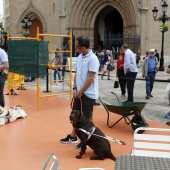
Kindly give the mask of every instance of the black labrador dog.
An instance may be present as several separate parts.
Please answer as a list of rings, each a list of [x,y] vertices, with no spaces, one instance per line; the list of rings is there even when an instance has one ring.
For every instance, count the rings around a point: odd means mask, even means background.
[[[72,110],[71,114],[70,115],[70,121],[73,126],[76,130],[76,133],[81,142],[81,149],[79,155],[76,156],[76,158],[81,159],[83,154],[85,154],[87,144],[91,149],[93,149],[96,156],[93,156],[89,159],[94,160],[104,160],[105,158],[109,158],[115,161],[116,159],[113,155],[111,151],[111,147],[109,142],[107,139],[100,137],[99,136],[101,136],[105,137],[105,136],[101,130],[99,128],[95,127],[93,123],[85,118],[80,111],[76,110]],[[94,129],[94,135],[89,136],[86,132],[86,131],[91,133],[92,129]],[[96,135],[100,135],[98,136],[94,136]],[[85,130],[84,132],[82,131]]]

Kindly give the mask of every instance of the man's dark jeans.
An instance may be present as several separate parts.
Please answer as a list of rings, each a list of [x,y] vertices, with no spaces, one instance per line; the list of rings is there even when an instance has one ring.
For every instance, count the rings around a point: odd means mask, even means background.
[[[129,101],[133,102],[133,97],[134,85],[137,74],[137,72],[129,72],[127,73],[126,74],[127,89],[128,97],[127,101]]]
[[[121,90],[123,96],[124,94],[125,96],[126,90],[126,80],[124,72],[124,70],[118,70],[118,77]]]
[[[145,78],[146,80],[146,94],[148,95],[152,93],[154,83],[155,79],[155,72],[151,72],[150,74],[149,72]]]
[[[0,71],[0,106],[4,107],[5,106],[4,95],[3,93],[4,89],[4,84],[6,79],[6,75],[4,72],[3,75]]]

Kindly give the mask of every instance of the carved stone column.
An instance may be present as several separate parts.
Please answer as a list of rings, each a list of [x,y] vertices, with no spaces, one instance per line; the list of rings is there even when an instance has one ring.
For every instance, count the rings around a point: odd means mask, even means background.
[[[147,18],[148,10],[146,2],[146,0],[141,0],[141,2],[139,6],[139,19],[140,25],[141,45],[141,51],[144,55],[145,53],[145,51],[149,49],[146,49],[149,47],[148,40],[149,36],[148,38],[149,35],[147,35],[148,33],[147,29],[148,27],[148,22]]]
[[[59,14],[60,18],[60,33],[63,34],[67,34],[68,31],[65,29],[66,23],[66,1],[64,0],[60,0],[60,16]]]

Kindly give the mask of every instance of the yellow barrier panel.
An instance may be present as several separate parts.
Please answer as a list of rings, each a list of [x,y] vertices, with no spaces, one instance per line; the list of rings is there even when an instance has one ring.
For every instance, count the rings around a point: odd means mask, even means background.
[[[8,85],[9,89],[13,89],[13,88],[21,86],[23,83],[24,85],[24,76],[22,75],[17,74],[9,72],[8,73]]]

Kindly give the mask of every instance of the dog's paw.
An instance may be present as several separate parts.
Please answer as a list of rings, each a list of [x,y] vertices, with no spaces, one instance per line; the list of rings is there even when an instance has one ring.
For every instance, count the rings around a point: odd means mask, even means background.
[[[77,155],[76,157],[77,159],[81,159],[83,157],[81,155]]]

